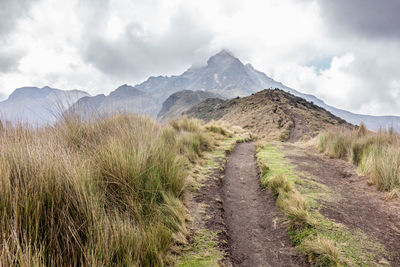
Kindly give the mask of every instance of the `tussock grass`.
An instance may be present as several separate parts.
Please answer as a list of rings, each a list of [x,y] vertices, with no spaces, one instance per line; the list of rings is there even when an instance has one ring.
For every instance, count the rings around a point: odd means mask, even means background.
[[[342,266],[340,258],[340,252],[337,248],[334,242],[322,237],[318,237],[313,239],[306,239],[302,244],[301,249],[309,255],[309,260],[315,263],[316,266],[337,266],[341,265]]]
[[[190,164],[200,159],[203,151],[211,149],[213,145],[210,133],[200,121],[185,118],[162,127],[148,118],[122,114],[84,122],[73,115],[67,116],[52,127],[34,129],[23,126],[3,127],[0,134],[0,266],[158,266],[166,264],[168,251],[174,241],[185,231],[185,209],[182,204],[186,183],[186,171]]]
[[[277,207],[282,210],[289,222],[289,226],[288,233],[293,245],[300,251],[308,256],[309,260],[313,266],[375,266],[376,260],[375,255],[382,255],[386,253],[384,247],[380,243],[361,231],[355,231],[333,221],[323,216],[319,211],[325,201],[329,201],[331,197],[332,192],[317,181],[317,177],[308,177],[311,179],[302,179],[309,175],[306,173],[299,173],[281,151],[278,143],[271,144],[259,141],[256,143],[258,162],[263,163],[269,167],[267,171],[261,173],[261,184],[269,188],[277,196],[276,203]]]
[[[358,166],[358,170],[360,174],[369,176],[371,183],[375,185],[379,190],[386,191],[398,190],[400,186],[400,136],[394,132],[392,128],[388,130],[381,130],[376,133],[371,132],[367,130],[364,124],[361,124],[357,131],[341,130],[327,132],[320,134],[318,147],[321,151],[334,158],[341,158],[349,161]],[[394,196],[397,194],[388,194]]]
[[[276,204],[285,214],[289,220],[292,228],[306,227],[314,225],[314,221],[311,216],[309,212],[309,208],[308,204],[301,194],[299,193],[288,179],[285,174],[280,173],[272,176],[266,179],[265,185],[277,196],[277,200]],[[268,172],[264,172],[263,176],[268,176]]]
[[[278,150],[279,145],[256,141],[257,155],[261,173],[261,184],[270,189],[273,194],[277,197],[276,202],[277,207],[284,213],[289,223],[288,233],[293,245],[300,251],[306,255],[313,266],[343,266],[364,265],[368,266],[373,261],[373,257],[369,252],[370,248],[380,252],[381,248],[364,235],[352,232],[342,225],[339,225],[321,215],[318,211],[320,204],[315,201],[315,194],[320,194],[321,200],[326,198],[324,187],[320,187],[316,181],[309,184],[299,177],[288,160]],[[261,163],[269,167],[263,171]],[[311,190],[305,190],[311,185]]]
[[[205,126],[208,131],[223,135],[223,136],[232,137],[233,137],[233,133],[227,129],[230,128],[230,127],[224,124],[220,121],[218,122],[213,120],[209,122],[208,122],[206,126]]]

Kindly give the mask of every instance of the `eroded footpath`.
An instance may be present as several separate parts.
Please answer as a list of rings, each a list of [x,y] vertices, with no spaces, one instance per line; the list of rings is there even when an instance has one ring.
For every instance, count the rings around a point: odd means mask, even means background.
[[[287,230],[287,226],[284,222],[281,212],[276,208],[275,199],[268,190],[262,190],[260,186],[260,179],[258,173],[255,155],[255,148],[253,142],[239,143],[232,153],[228,156],[226,165],[225,176],[222,183],[224,216],[227,229],[227,235],[230,258],[233,266],[305,266],[305,258],[299,255],[291,245]]]

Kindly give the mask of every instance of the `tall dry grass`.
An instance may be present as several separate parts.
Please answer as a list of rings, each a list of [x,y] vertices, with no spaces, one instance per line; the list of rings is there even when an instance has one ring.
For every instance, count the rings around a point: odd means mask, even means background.
[[[166,256],[171,245],[179,235],[185,232],[185,213],[182,201],[185,190],[185,179],[188,166],[200,158],[204,150],[210,149],[213,142],[201,122],[184,119],[162,127],[148,118],[129,115],[118,115],[84,122],[71,114],[52,127],[33,129],[24,126],[2,127],[0,133],[0,266],[157,266],[166,264]]]
[[[395,190],[397,192],[400,187],[400,136],[391,129],[385,130],[381,130],[376,133],[368,131],[363,123],[357,131],[343,130],[339,130],[331,131],[320,134],[318,146],[321,151],[333,158],[340,158],[348,160],[358,166],[359,173],[370,177],[372,182],[380,190],[387,191],[391,191]]]

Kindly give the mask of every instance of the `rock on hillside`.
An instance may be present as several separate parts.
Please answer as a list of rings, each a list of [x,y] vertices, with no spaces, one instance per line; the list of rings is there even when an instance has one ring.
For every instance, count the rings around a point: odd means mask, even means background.
[[[167,119],[181,116],[184,112],[188,110],[196,104],[207,98],[223,98],[217,94],[211,92],[203,91],[198,91],[184,90],[173,94],[167,98],[164,102],[161,110],[158,114],[157,118],[162,121]]]
[[[339,118],[322,108],[312,103],[281,90],[277,89],[273,90],[264,90],[250,96],[241,98],[239,97],[229,100],[225,100],[207,99],[199,103],[186,112],[185,115],[202,119],[207,121],[212,119],[226,121],[234,125],[240,126],[251,131],[261,137],[265,137],[271,140],[296,141],[303,137],[304,138],[311,137],[317,135],[319,131],[332,127],[354,127],[343,120]]]

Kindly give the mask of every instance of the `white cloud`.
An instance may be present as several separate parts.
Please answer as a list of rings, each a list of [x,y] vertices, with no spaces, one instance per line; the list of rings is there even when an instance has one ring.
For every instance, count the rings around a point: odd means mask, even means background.
[[[93,94],[107,93],[123,83],[133,84],[143,81],[148,75],[178,74],[194,63],[204,62],[213,53],[225,47],[245,62],[251,62],[255,67],[276,79],[302,92],[315,94],[330,104],[353,111],[377,114],[400,114],[400,108],[397,104],[400,99],[399,87],[400,67],[400,43],[394,30],[358,32],[360,25],[368,24],[368,12],[363,9],[357,16],[357,24],[345,19],[337,20],[346,1],[340,1],[333,5],[327,5],[324,1],[308,0],[256,0],[244,1],[236,0],[206,1],[176,0],[167,1],[155,0],[103,0],[99,1],[83,0],[54,1],[50,0],[31,1],[32,5],[21,12],[8,0],[5,8],[17,16],[0,33],[0,93],[9,94],[17,87],[30,85],[41,86],[48,85],[64,89],[80,88]],[[373,16],[373,23],[385,27],[379,16]],[[391,0],[390,9],[396,8],[397,4]],[[389,36],[385,39],[386,31]]]

